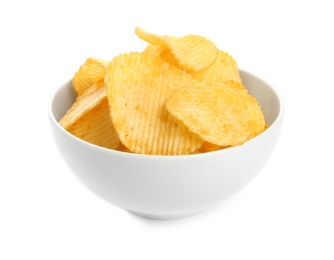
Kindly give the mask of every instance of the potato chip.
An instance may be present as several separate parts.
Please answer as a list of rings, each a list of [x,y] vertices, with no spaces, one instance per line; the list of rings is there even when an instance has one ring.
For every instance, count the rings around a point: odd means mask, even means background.
[[[169,49],[162,46],[149,44],[146,48],[145,47],[144,53],[148,53],[148,54],[153,56],[162,58],[162,59],[171,64],[180,68],[178,61],[176,60],[174,56],[170,51]],[[182,67],[181,69],[183,69]]]
[[[135,32],[138,37],[143,40],[153,45],[163,46],[168,47],[166,39],[169,38],[174,38],[176,37],[168,36],[161,36],[157,35],[147,32],[139,27],[135,27]]]
[[[111,120],[105,88],[103,83],[100,82],[95,84],[80,96],[59,122],[62,127],[72,134],[81,139],[96,145],[102,146],[102,147],[114,149],[118,147],[120,142]]]
[[[109,61],[102,60],[94,58],[88,58],[80,67],[78,71],[75,74],[72,81],[73,86],[78,96],[80,96],[83,92],[96,83],[100,81],[102,81],[103,82],[106,71],[109,64]]]
[[[188,35],[181,37],[176,38],[171,36],[160,36],[149,33],[143,30],[136,26],[135,33],[142,39],[153,45],[157,45],[164,48],[162,52],[162,58],[176,66],[177,66],[189,72],[195,71],[199,71],[213,64],[216,59],[218,54],[218,50],[214,43],[206,38],[201,36],[195,35]]]
[[[203,153],[215,151],[227,148],[228,147],[230,146],[222,146],[210,143],[211,142],[204,142],[202,146],[198,150],[199,153]]]
[[[224,85],[227,87],[229,87],[241,94],[243,95],[247,95],[249,94],[247,89],[245,85],[244,85],[240,82],[236,82],[231,80],[231,81],[226,82]]]
[[[119,151],[131,153],[134,153],[128,149],[124,144],[120,143],[119,147],[116,149]]]
[[[168,47],[171,53],[174,57],[179,67],[190,72],[196,72],[204,69],[208,67],[213,64],[216,59],[218,54],[218,50],[214,44],[209,40],[201,36],[195,35],[189,35],[173,39],[167,39],[168,43]]]
[[[248,140],[258,135],[264,131],[265,129],[265,120],[263,112],[261,108],[254,97],[248,94],[244,100],[247,106],[250,116],[250,134],[248,138]]]
[[[193,75],[201,80],[211,81],[215,82],[224,83],[229,82],[227,81],[241,82],[241,80],[239,74],[238,66],[234,58],[227,53],[222,51],[219,51],[217,58],[213,64],[206,68],[200,71],[196,72],[193,73]]]
[[[157,45],[149,44],[148,44],[146,48],[145,48],[143,52],[156,57],[160,57],[162,54],[162,53],[165,49],[165,47]]]
[[[203,81],[180,88],[171,94],[166,101],[166,107],[169,112],[185,124],[190,130],[198,135],[205,141],[222,146],[233,146],[243,144],[247,139],[250,133],[249,120],[249,113],[246,105],[241,95],[230,88],[225,87],[224,84]]]
[[[248,140],[256,136],[264,131],[266,123],[265,122],[265,118],[262,110],[257,101],[254,97],[249,94],[246,88],[243,84],[231,81],[231,82],[226,83],[226,86],[231,88],[239,93],[243,96],[243,99],[247,106],[248,112],[249,110],[250,126],[250,134],[248,138]]]
[[[195,134],[189,131],[189,129],[168,113],[164,105],[166,98],[177,88],[185,84],[195,81],[190,74],[173,66],[159,58],[143,53],[131,53],[118,56],[113,59],[108,69],[105,80],[106,84],[111,116],[113,123],[121,141],[125,146],[133,152],[143,154],[168,155],[187,154],[197,149],[201,146],[203,141]]]

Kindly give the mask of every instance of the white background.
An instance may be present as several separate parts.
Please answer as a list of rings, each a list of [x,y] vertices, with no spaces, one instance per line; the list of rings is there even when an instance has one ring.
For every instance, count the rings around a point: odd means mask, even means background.
[[[50,1],[0,1],[0,125],[1,140],[0,187],[0,259],[243,259],[334,259],[334,129],[333,124],[334,16],[331,1],[180,1],[88,1]],[[284,98],[286,112],[280,139],[270,160],[257,178],[241,192],[205,214],[178,221],[154,221],[136,217],[100,199],[84,187],[67,168],[57,151],[50,132],[47,113],[47,106],[53,91],[70,78],[87,57],[110,59],[120,53],[142,50],[145,45],[133,32],[136,25],[150,32],[178,36],[193,33],[205,36],[215,42],[218,47],[234,56],[240,67],[261,77],[275,87]]]

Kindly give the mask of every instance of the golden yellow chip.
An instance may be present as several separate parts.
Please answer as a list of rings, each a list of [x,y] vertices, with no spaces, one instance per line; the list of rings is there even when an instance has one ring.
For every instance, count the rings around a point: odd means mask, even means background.
[[[198,150],[199,153],[203,153],[215,151],[227,148],[228,147],[230,146],[222,146],[214,144],[208,142],[204,142],[202,146]]]
[[[137,36],[151,44],[156,45],[163,47],[162,55],[161,57],[172,64],[190,72],[194,72],[202,70],[213,64],[216,59],[218,54],[218,50],[214,43],[206,38],[198,35],[188,35],[181,37],[176,38],[172,36],[160,36],[147,32],[143,30],[138,27],[136,27],[135,31]]]
[[[200,71],[196,72],[193,73],[193,75],[201,80],[211,81],[215,82],[224,83],[229,82],[227,81],[241,82],[241,80],[239,74],[238,66],[234,58],[227,53],[219,50],[217,58],[213,64],[206,68]]]
[[[114,149],[118,147],[120,142],[111,120],[105,88],[103,83],[100,82],[95,84],[80,96],[59,122],[62,127],[72,134],[81,139],[91,143],[97,145],[107,148]]]
[[[208,67],[213,64],[216,59],[218,54],[218,50],[214,44],[209,40],[204,37],[196,35],[188,35],[181,37],[177,38],[173,38],[167,39],[168,44],[168,48],[170,52],[174,57],[179,67],[190,72],[196,72],[204,69]]]
[[[250,139],[258,135],[264,131],[266,126],[265,119],[263,112],[261,108],[254,97],[250,95],[247,95],[245,99],[246,104],[250,115],[250,134],[248,138],[249,139]]]
[[[128,149],[124,144],[120,143],[119,147],[116,149],[119,151],[131,153],[134,153]]]
[[[109,66],[105,79],[112,121],[122,143],[134,153],[162,155],[168,155],[187,154],[192,152],[201,146],[203,141],[195,134],[189,131],[189,129],[168,113],[164,105],[167,98],[175,89],[190,82],[195,81],[190,74],[173,66],[159,58],[143,53],[132,53],[130,54],[123,54],[114,58]]]
[[[227,87],[229,87],[241,94],[244,95],[248,95],[248,91],[245,85],[244,85],[240,82],[236,82],[231,80],[231,81],[226,82],[224,85]]]
[[[149,44],[145,49],[143,52],[156,57],[159,57],[171,64],[180,68],[178,61],[176,60],[174,56],[169,49],[163,46]]]
[[[241,94],[247,106],[248,112],[249,110],[250,126],[250,134],[248,138],[248,140],[258,135],[264,131],[266,126],[265,119],[263,112],[257,101],[254,97],[249,94],[246,88],[243,84],[231,81],[231,82],[226,83],[226,86],[231,88]]]
[[[106,71],[109,64],[109,61],[102,60],[94,58],[88,58],[80,67],[78,71],[75,74],[72,81],[73,86],[78,96],[79,96],[84,92],[90,87],[96,83],[100,81],[102,81],[103,82]]]
[[[161,36],[150,33],[144,30],[139,27],[135,27],[135,32],[138,37],[143,40],[153,45],[164,46],[168,47],[167,46],[166,38],[175,38],[171,36]]]
[[[166,102],[166,108],[170,113],[184,123],[190,130],[198,135],[205,141],[222,146],[233,146],[243,144],[247,139],[250,133],[249,120],[249,113],[246,105],[241,95],[230,88],[225,87],[224,84],[203,81],[195,84],[190,84],[175,91],[169,97]]]
[[[165,47],[157,45],[149,44],[148,45],[144,50],[143,52],[156,57],[160,57],[165,49]]]

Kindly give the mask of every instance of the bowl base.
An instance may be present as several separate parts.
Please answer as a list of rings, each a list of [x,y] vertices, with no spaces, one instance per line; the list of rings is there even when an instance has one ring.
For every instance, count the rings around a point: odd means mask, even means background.
[[[149,219],[158,220],[175,220],[187,218],[200,214],[206,211],[207,211],[207,209],[196,212],[187,214],[173,215],[157,215],[142,213],[133,211],[129,211],[130,213],[140,217]]]

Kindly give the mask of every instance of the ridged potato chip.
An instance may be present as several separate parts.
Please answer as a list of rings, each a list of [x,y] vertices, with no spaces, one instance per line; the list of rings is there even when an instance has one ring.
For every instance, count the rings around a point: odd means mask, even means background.
[[[250,133],[249,118],[249,112],[242,96],[232,89],[224,86],[226,85],[219,83],[202,81],[194,84],[190,84],[175,91],[169,96],[166,102],[166,107],[169,112],[181,121],[193,132],[200,136],[204,141],[221,146],[234,146],[242,144],[246,141]]]
[[[102,81],[103,83],[106,72],[106,71],[109,64],[109,61],[107,61],[95,58],[87,58],[85,62],[81,65],[79,69],[75,74],[72,81],[73,86],[78,96],[79,96],[89,88],[96,83]]]
[[[143,53],[131,53],[118,56],[113,59],[108,69],[105,80],[112,121],[122,143],[126,147],[131,151],[135,153],[145,154],[166,155],[188,154],[199,148],[202,144],[202,140],[174,117],[168,113],[164,105],[167,98],[178,87],[195,81],[190,74],[173,66],[159,58]]]
[[[247,106],[248,112],[249,112],[250,124],[250,134],[248,138],[248,140],[258,135],[264,131],[266,127],[265,118],[262,110],[257,101],[254,97],[249,94],[246,88],[242,83],[230,81],[231,82],[226,83],[226,86],[236,91],[241,95],[243,96],[243,99]]]
[[[170,51],[173,55],[178,64],[182,69],[192,72],[196,72],[204,69],[213,64],[217,57],[218,50],[214,44],[209,40],[201,36],[195,35],[189,35],[174,39],[170,39],[168,44]]]
[[[106,148],[115,149],[119,146],[120,142],[111,120],[106,93],[103,81],[95,84],[80,96],[59,122],[62,127],[72,134],[81,139],[96,145],[98,145]]]
[[[219,50],[217,58],[213,64],[212,64],[208,67],[200,71],[196,72],[193,73],[193,75],[201,80],[211,81],[216,82],[225,83],[229,81],[240,82],[241,82],[241,80],[239,74],[238,66],[234,58],[227,53]]]
[[[146,48],[145,48],[143,52],[156,57],[160,57],[165,49],[163,46],[156,45],[150,44],[148,44]]]
[[[228,87],[237,92],[241,95],[243,99],[246,104],[249,115],[249,119],[250,133],[247,140],[249,140],[263,132],[268,126],[266,125],[264,115],[261,108],[254,97],[249,94],[245,86],[242,83],[230,81],[225,84],[225,87]],[[202,146],[195,152],[200,153],[204,153],[224,149],[230,146],[222,146],[214,144],[208,142],[204,142]]]
[[[168,45],[167,41],[165,40],[168,38],[176,38],[172,36],[161,36],[150,33],[144,30],[139,27],[135,27],[135,34],[141,39],[153,45],[163,46],[167,47]]]
[[[169,49],[162,46],[149,44],[145,49],[143,52],[153,56],[162,58],[162,59],[171,64],[180,68],[178,61],[176,60],[174,56],[170,51]],[[181,69],[183,69],[182,67]]]
[[[248,140],[258,135],[264,131],[265,129],[265,118],[262,110],[257,101],[253,96],[249,95],[247,95],[245,99],[246,104],[250,115],[250,134],[248,138]]]
[[[167,61],[169,61],[171,54],[173,57],[173,65],[177,66],[189,72],[198,71],[204,69],[213,64],[216,59],[218,54],[218,50],[214,43],[206,38],[198,35],[188,35],[181,37],[163,36],[159,36],[145,31],[138,27],[136,27],[135,31],[137,36],[151,44],[160,46],[164,48],[163,54],[162,58],[167,57]]]

